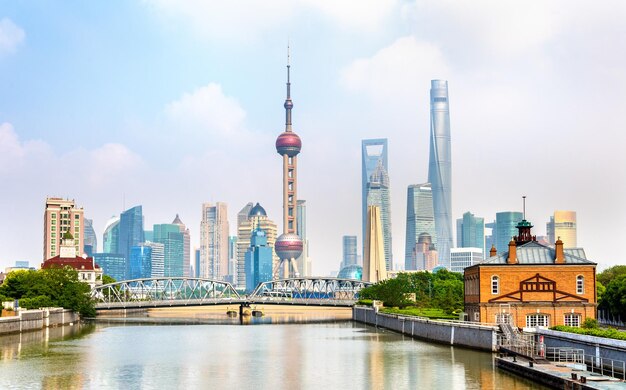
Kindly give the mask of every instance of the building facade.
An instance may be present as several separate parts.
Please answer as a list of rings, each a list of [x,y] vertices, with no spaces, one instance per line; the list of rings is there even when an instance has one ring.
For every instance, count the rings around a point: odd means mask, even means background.
[[[95,253],[93,256],[95,262],[101,266],[104,275],[108,275],[117,281],[126,280],[126,259],[123,255],[119,254],[109,253]]]
[[[153,226],[154,236],[154,241],[164,245],[164,269],[163,276],[168,277],[182,277],[184,274],[184,235],[180,230],[179,226],[174,224],[156,224]]]
[[[73,236],[76,253],[82,253],[84,245],[84,212],[82,208],[77,208],[74,200],[60,198],[54,197],[46,198],[44,217],[43,260],[47,260],[60,254],[61,241],[63,234],[69,231]]]
[[[476,217],[470,212],[463,213],[463,218],[457,219],[457,247],[462,248],[480,248],[483,254],[485,251],[485,227],[484,218]]]
[[[201,277],[219,280],[223,280],[229,273],[229,228],[226,203],[218,202],[215,204],[205,202],[202,206],[201,232],[200,239],[200,273]]]
[[[509,241],[508,251],[498,255],[493,247],[489,259],[464,269],[465,289],[465,309],[471,322],[497,323],[506,322],[521,328],[548,327],[559,325],[580,326],[586,318],[596,318],[596,264],[587,259],[583,250],[579,248],[564,249],[563,243],[558,239],[552,248],[538,243],[531,234],[532,225],[524,219],[517,224],[518,234]]]
[[[376,283],[387,278],[387,270],[385,262],[385,258],[381,214],[378,206],[368,206],[367,228],[366,233],[364,258],[362,270],[362,280],[369,282]]]
[[[246,292],[251,293],[256,287],[260,283],[272,280],[273,272],[273,250],[268,246],[267,237],[264,231],[257,226],[252,233],[250,246],[245,255],[246,283]]]
[[[361,145],[362,179],[362,232],[363,252],[364,254],[366,231],[367,231],[368,201],[368,196],[370,184],[370,180],[372,175],[379,165],[383,167],[385,172],[388,174],[388,143],[387,139],[383,138],[381,139],[368,139],[362,140]]]
[[[133,246],[131,249],[129,261],[130,263],[130,274],[129,279],[149,278],[152,277],[152,249],[150,246],[141,244],[143,245]]]
[[[182,221],[177,213],[172,223],[173,224],[179,226],[180,231],[183,235],[183,276],[191,276],[191,256],[190,235],[190,231]],[[149,237],[145,237],[146,242]]]
[[[119,216],[112,216],[107,222],[104,229],[103,238],[103,248],[102,253],[119,253],[118,245],[119,235],[119,224],[120,220]]]
[[[546,225],[546,229],[549,242],[554,242],[559,238],[563,243],[565,248],[570,248],[577,247],[577,236],[576,213],[575,211],[570,211],[556,210],[550,220]]]
[[[97,246],[97,237],[95,231],[93,227],[93,220],[91,219],[84,218],[84,234],[83,251],[87,256],[91,257],[94,253],[98,251]]]
[[[131,248],[145,242],[144,233],[144,227],[142,210],[142,206],[135,206],[123,212],[120,216],[118,240],[117,248],[119,253],[125,257],[127,261],[126,268],[126,277],[130,277],[130,264],[129,260]]]
[[[430,147],[428,180],[431,184],[436,232],[436,247],[439,254],[439,262],[448,268],[450,257],[450,250],[453,246],[453,235],[451,199],[451,144],[448,85],[446,80],[432,80],[430,92]]]
[[[425,270],[432,271],[439,263],[438,253],[435,246],[432,242],[431,236],[427,233],[421,233],[413,249],[410,264],[406,264],[410,267],[405,271],[420,270]]]
[[[77,256],[77,252],[75,239],[69,231],[66,231],[61,238],[59,254],[51,258],[44,261],[41,265],[41,269],[59,268],[70,267],[78,272],[78,280],[85,283],[89,284],[91,288],[102,284],[103,269],[96,263],[93,257],[85,257]]]
[[[495,231],[495,246],[498,253],[505,253],[508,249],[508,245],[512,237],[517,236],[517,225],[523,218],[523,213],[510,211],[496,213],[496,218],[492,232]]]
[[[357,252],[357,236],[342,236],[342,259],[341,268],[351,265],[358,265]]]
[[[414,262],[413,255],[419,236],[423,233],[429,234],[432,244],[436,245],[437,240],[436,235],[433,204],[432,191],[430,183],[409,185],[407,192],[407,208],[406,229],[405,252],[405,270],[415,270],[419,268],[414,268]]]
[[[150,248],[150,277],[154,278],[159,277],[163,277],[165,274],[165,246],[163,243],[159,243],[150,241],[145,241],[143,245]]]
[[[299,276],[303,277],[307,276],[311,276],[311,264],[309,256],[309,241],[307,237],[306,220],[306,200],[299,200],[297,202],[297,227],[296,234],[301,238],[303,245],[303,249],[301,255],[296,260],[297,268],[298,266]]]
[[[461,248],[451,248],[451,254],[450,271],[452,272],[463,273],[464,269],[470,266],[474,265],[478,263],[484,259],[482,248],[470,247],[465,247]]]
[[[393,266],[392,238],[391,223],[390,193],[389,188],[389,180],[388,173],[380,160],[370,179],[367,188],[367,202],[368,206],[377,206],[380,212],[385,258],[386,270],[392,270]]]
[[[269,219],[264,208],[258,203],[249,209],[248,220],[241,221],[238,227],[237,242],[237,287],[246,288],[245,255],[250,246],[252,233],[255,228],[259,227],[266,234],[268,246],[273,249],[277,235],[277,227],[275,223]],[[274,274],[278,270],[279,260],[274,251],[273,253],[273,270]]]

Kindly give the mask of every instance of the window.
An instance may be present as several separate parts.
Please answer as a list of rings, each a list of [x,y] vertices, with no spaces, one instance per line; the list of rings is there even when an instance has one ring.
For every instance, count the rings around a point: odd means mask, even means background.
[[[480,316],[479,312],[474,312],[474,321],[479,322],[480,320]]]
[[[497,313],[495,316],[496,323],[499,324],[513,324],[513,320],[511,314],[509,313]]]
[[[578,275],[576,279],[576,288],[577,294],[584,294],[584,278],[582,275]]]
[[[56,219],[53,219],[51,222],[52,225],[56,225]]]
[[[564,314],[564,326],[580,327],[580,315],[572,313],[568,314]]]
[[[79,220],[79,215],[77,214],[75,214],[74,218],[77,220]]]
[[[51,231],[56,231],[56,226],[52,226],[51,229]]]
[[[492,290],[492,294],[499,294],[499,277],[497,276],[492,276],[491,281]]]
[[[532,314],[526,316],[526,327],[548,327],[549,325],[549,316],[544,314]]]

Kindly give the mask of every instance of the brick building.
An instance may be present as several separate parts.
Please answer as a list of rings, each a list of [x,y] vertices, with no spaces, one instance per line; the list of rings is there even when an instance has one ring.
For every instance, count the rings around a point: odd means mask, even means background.
[[[539,244],[531,233],[532,224],[524,219],[517,226],[519,234],[509,242],[509,251],[498,256],[493,246],[489,258],[478,264],[466,268],[464,272],[465,286],[465,309],[470,321],[489,323],[508,322],[520,328],[541,326],[546,327],[558,325],[580,326],[586,318],[596,318],[596,263],[587,260],[583,248],[563,248],[563,243],[559,238],[556,242],[554,248]]]

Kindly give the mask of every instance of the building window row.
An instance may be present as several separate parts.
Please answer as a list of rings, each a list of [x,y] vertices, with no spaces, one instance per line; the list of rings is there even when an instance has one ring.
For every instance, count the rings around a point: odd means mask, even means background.
[[[549,316],[544,314],[532,314],[526,316],[526,327],[549,327]]]

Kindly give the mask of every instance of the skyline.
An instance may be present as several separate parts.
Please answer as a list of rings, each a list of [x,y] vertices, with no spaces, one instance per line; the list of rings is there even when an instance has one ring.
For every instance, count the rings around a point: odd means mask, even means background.
[[[528,195],[527,215],[539,236],[555,210],[577,211],[578,244],[601,269],[620,262],[609,251],[609,239],[624,234],[626,159],[620,151],[626,143],[626,114],[619,109],[626,100],[626,79],[621,68],[626,59],[623,21],[626,6],[616,1],[589,6],[575,2],[556,2],[544,5],[480,2],[465,4],[406,2],[339,2],[332,4],[267,2],[264,7],[253,5],[251,15],[237,13],[238,4],[127,2],[114,8],[101,4],[64,3],[46,6],[1,1],[0,28],[0,142],[0,199],[11,222],[0,225],[0,266],[5,267],[20,259],[38,263],[42,240],[41,221],[46,195],[74,198],[101,238],[106,220],[132,206],[143,205],[146,226],[169,222],[177,212],[192,232],[192,247],[198,247],[202,203],[223,201],[236,211],[248,202],[260,202],[275,222],[281,214],[279,166],[272,144],[283,120],[285,46],[291,37],[293,97],[298,102],[294,120],[306,149],[299,163],[299,198],[307,200],[307,232],[314,275],[337,271],[341,257],[341,236],[358,234],[361,228],[360,183],[360,141],[369,138],[388,138],[394,262],[404,259],[405,192],[408,185],[427,182],[429,109],[428,87],[431,79],[447,79],[452,100],[453,220],[468,211],[491,222],[499,211],[521,211],[521,195]],[[519,175],[520,157],[526,157],[524,173]],[[342,190],[322,191],[320,183]],[[46,167],[58,167],[57,174],[49,173]],[[229,225],[237,226],[232,211]],[[241,191],[242,185],[259,191]],[[610,142],[596,135],[603,132]]]

